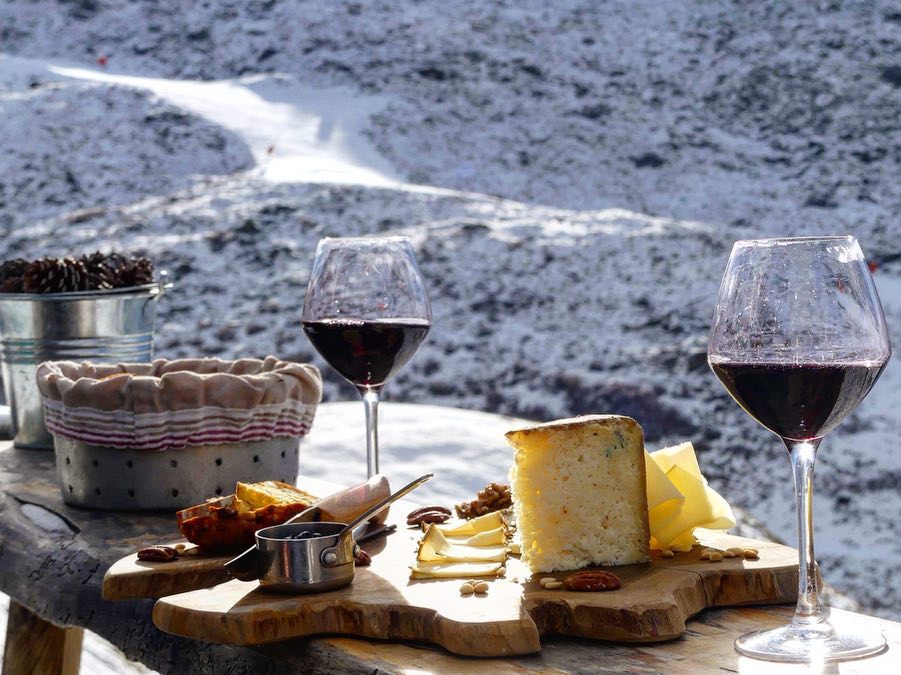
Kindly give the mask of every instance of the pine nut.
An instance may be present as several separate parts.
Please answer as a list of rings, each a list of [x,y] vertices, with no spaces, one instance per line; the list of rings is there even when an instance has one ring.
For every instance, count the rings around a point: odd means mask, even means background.
[[[475,589],[473,585],[468,582],[466,582],[461,585],[459,591],[461,595],[466,596],[473,594]]]
[[[706,551],[702,551],[700,555],[700,559],[703,560],[709,560],[710,558],[710,553]]]
[[[478,594],[487,593],[489,588],[489,584],[484,581],[479,581],[474,587],[474,592]]]
[[[673,558],[675,554],[672,550],[668,549],[663,549],[661,552],[662,557],[665,558]]]
[[[758,549],[749,548],[748,549],[744,549],[743,553],[744,559],[755,560],[759,558]]]
[[[562,587],[564,582],[556,581],[552,581],[544,584],[544,589],[549,590],[554,590]]]
[[[731,547],[726,550],[739,558],[743,553],[744,549],[741,547]]]
[[[177,550],[175,551],[181,552],[185,550],[186,546],[182,543],[178,543],[173,547]]]
[[[726,558],[735,558],[736,556],[737,555],[730,551],[732,550],[727,550],[723,552],[723,557]]]
[[[548,583],[557,581],[556,578],[552,577],[543,577],[545,578],[541,578],[539,583],[543,586],[544,586]]]
[[[714,552],[710,554],[709,559],[712,562],[721,562],[723,559],[723,554],[719,552]]]

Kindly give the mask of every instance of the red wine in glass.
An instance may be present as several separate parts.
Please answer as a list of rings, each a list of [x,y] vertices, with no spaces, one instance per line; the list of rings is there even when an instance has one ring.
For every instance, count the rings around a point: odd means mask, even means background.
[[[340,375],[356,386],[363,399],[366,419],[367,475],[371,477],[379,472],[377,416],[379,397],[383,387],[411,358],[429,332],[432,315],[424,280],[416,262],[411,242],[407,237],[368,237],[325,238],[318,244],[304,301],[302,320],[304,332],[321,355]]]
[[[711,368],[730,394],[748,414],[765,427],[783,438],[803,441],[822,437],[840,424],[858,405],[869,392],[884,368],[884,363],[854,363],[814,364],[712,362]]]
[[[378,320],[330,319],[303,322],[303,329],[310,341],[327,362],[342,376],[357,387],[368,388],[379,388],[404,366],[417,350],[430,328],[430,322],[420,319],[391,318]]]
[[[879,298],[868,265],[857,241],[851,235],[748,240],[735,243],[720,286],[708,346],[708,360],[714,373],[739,405],[758,422],[782,438],[791,462],[798,524],[799,557],[798,600],[792,622],[784,627],[747,633],[735,640],[735,649],[745,656],[779,662],[818,663],[855,659],[877,654],[885,649],[886,640],[877,630],[850,626],[833,627],[829,622],[829,610],[819,600],[819,576],[814,551],[813,522],[813,470],[821,439],[836,428],[868,394],[891,356],[891,345]]]

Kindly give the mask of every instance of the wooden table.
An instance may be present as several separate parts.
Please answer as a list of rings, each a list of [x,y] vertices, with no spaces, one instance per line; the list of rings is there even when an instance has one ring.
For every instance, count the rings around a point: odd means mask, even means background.
[[[153,601],[104,602],[99,595],[104,572],[112,563],[145,543],[169,539],[176,534],[172,515],[112,513],[77,509],[63,504],[55,482],[53,452],[14,450],[9,443],[1,443],[0,456],[0,590],[13,598],[8,625],[5,672],[76,672],[82,628],[98,633],[133,659],[161,672],[194,673],[377,672],[484,672],[489,668],[498,672],[638,672],[692,673],[715,672],[804,672],[800,667],[782,667],[738,657],[731,646],[735,637],[748,630],[779,625],[789,620],[792,608],[780,607],[708,610],[692,621],[685,638],[657,645],[630,646],[573,640],[554,640],[545,645],[540,655],[491,661],[455,657],[426,645],[405,645],[337,637],[293,640],[257,648],[237,648],[181,639],[158,631],[150,620]],[[891,646],[888,653],[874,659],[842,664],[827,672],[866,673],[891,672],[901,653],[901,624],[836,610],[835,623],[854,623],[884,632]],[[323,406],[319,421],[343,417],[349,408]],[[497,425],[497,417],[485,415],[486,422]],[[473,413],[466,412],[467,424],[473,422]]]

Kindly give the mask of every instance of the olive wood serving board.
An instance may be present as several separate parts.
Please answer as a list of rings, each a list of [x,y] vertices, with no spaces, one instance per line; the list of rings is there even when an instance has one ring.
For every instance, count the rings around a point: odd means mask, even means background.
[[[401,502],[388,520],[401,523],[398,532],[366,549],[374,554],[371,567],[357,568],[353,585],[326,594],[287,596],[262,592],[256,582],[230,581],[208,589],[196,590],[161,598],[153,609],[153,622],[165,632],[209,642],[252,645],[323,633],[343,634],[382,639],[432,642],[456,654],[475,656],[499,656],[539,652],[541,635],[559,634],[622,642],[657,642],[679,637],[685,630],[685,621],[707,607],[794,602],[797,590],[797,551],[776,543],[751,540],[712,531],[698,532],[702,545],[724,549],[735,545],[758,548],[759,560],[729,559],[714,563],[700,560],[701,547],[665,560],[656,551],[649,563],[611,568],[623,581],[621,590],[595,593],[543,590],[537,579],[550,575],[562,580],[567,574],[537,575],[533,582],[526,567],[517,558],[508,559],[506,578],[491,580],[487,595],[462,597],[459,593],[460,579],[409,580],[409,573],[420,532],[404,528],[399,516],[408,510]]]
[[[112,565],[103,577],[102,596],[105,600],[119,600],[143,598],[155,598],[196,589],[205,588],[226,582],[230,579],[223,565],[241,551],[224,554],[204,553],[198,549],[198,555],[183,554],[175,560],[165,563],[152,563],[138,560],[136,553],[121,559]],[[372,487],[362,503],[335,503],[334,494],[339,488],[332,483],[303,476],[299,481],[301,487],[312,494],[327,495],[320,501],[332,514],[335,519],[348,520],[388,495],[390,491],[387,481],[372,481]],[[178,543],[186,544],[190,548],[195,548],[184,539],[174,539],[170,541],[146,541],[142,545],[164,544],[173,547]],[[177,534],[176,517],[172,514],[173,532]]]

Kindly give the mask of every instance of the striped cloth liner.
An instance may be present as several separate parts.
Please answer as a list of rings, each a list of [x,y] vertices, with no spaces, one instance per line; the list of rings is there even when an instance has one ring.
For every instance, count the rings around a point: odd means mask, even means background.
[[[45,397],[43,401],[46,428],[52,433],[89,444],[151,451],[192,446],[267,440],[277,437],[302,437],[309,431],[317,405],[289,399],[277,404],[259,405],[251,409],[239,408],[206,407],[140,414],[122,409],[107,411],[86,407],[71,407]]]

